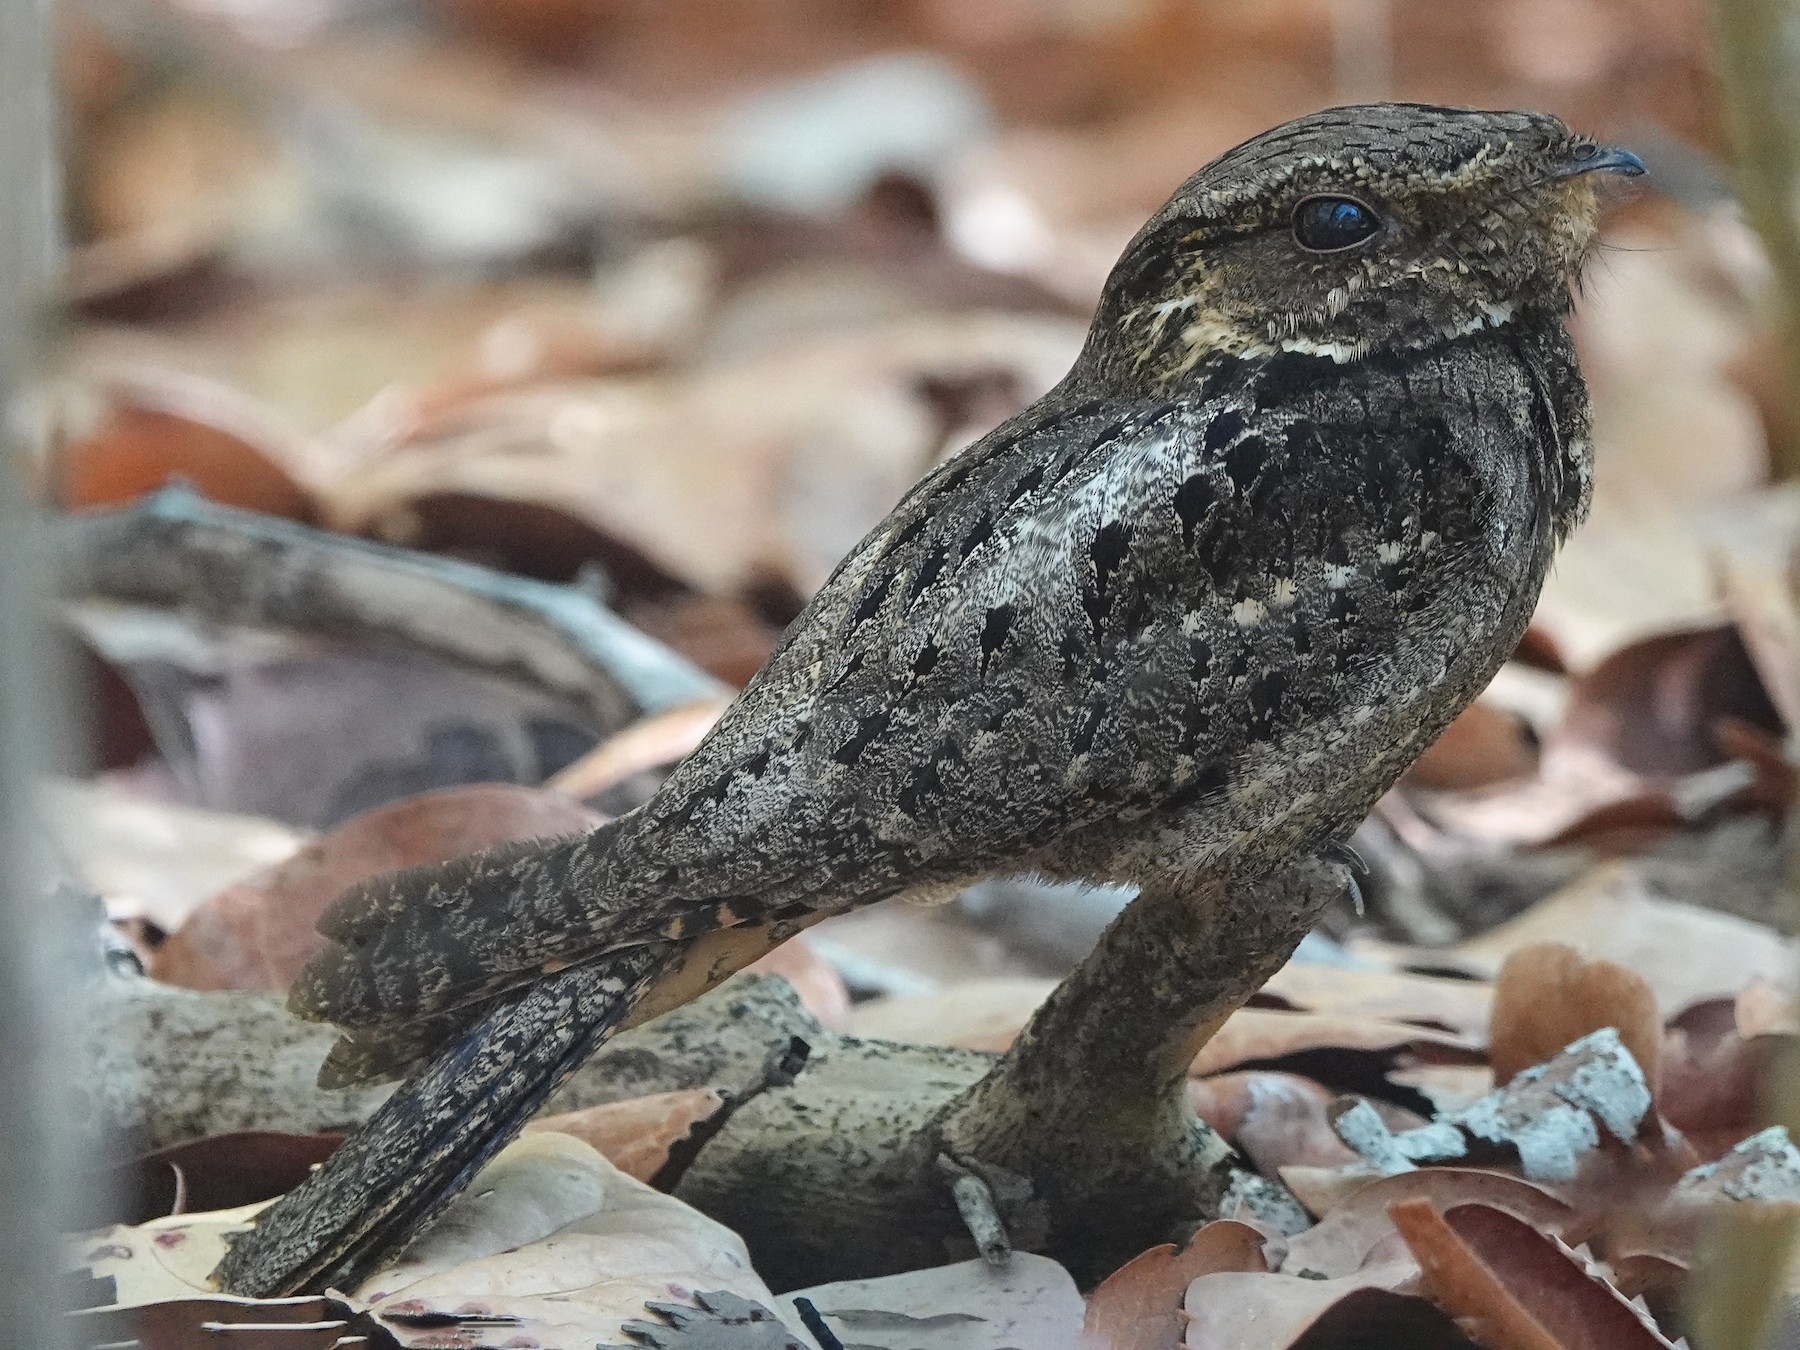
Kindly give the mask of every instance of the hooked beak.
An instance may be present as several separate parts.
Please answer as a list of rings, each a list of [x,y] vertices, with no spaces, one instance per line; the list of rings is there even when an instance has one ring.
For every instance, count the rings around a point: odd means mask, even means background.
[[[1556,176],[1566,178],[1599,171],[1614,172],[1633,177],[1645,174],[1648,168],[1637,154],[1621,147],[1596,145],[1589,143],[1576,148],[1557,170]]]

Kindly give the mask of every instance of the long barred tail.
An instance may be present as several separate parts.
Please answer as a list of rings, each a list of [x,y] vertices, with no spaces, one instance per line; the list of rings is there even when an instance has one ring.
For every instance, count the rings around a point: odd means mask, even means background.
[[[600,962],[559,972],[492,1006],[419,1069],[312,1175],[257,1218],[255,1229],[237,1238],[212,1275],[221,1288],[235,1295],[270,1297],[353,1287],[396,1254],[519,1131],[553,1091],[626,1021],[635,1003],[678,954],[662,945],[618,951]]]
[[[401,1043],[410,1036],[427,1052],[438,1033],[453,1033],[472,1008],[513,995],[549,969],[585,964],[610,947],[644,935],[626,932],[647,899],[633,883],[635,872],[618,877],[613,852],[624,827],[623,818],[606,822],[584,836],[505,844],[466,856],[379,875],[350,887],[323,910],[316,927],[326,940],[299,972],[289,992],[289,1007],[296,1015],[391,1043],[366,1068],[377,1078],[385,1068],[402,1067]]]

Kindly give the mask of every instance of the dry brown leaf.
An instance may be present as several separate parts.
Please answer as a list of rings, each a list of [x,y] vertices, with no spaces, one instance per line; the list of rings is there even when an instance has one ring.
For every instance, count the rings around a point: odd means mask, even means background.
[[[1441,831],[1495,845],[1535,847],[1578,843],[1609,854],[1635,852],[1691,823],[1677,806],[1671,785],[1651,783],[1588,747],[1562,746],[1544,756],[1537,775],[1503,783],[1478,792],[1414,794],[1408,798],[1422,816]]]
[[[1737,1033],[1746,1038],[1763,1035],[1800,1033],[1800,1016],[1790,995],[1779,990],[1768,981],[1759,977],[1751,980],[1733,1000]]]
[[[178,479],[213,501],[306,522],[316,519],[319,511],[310,492],[290,470],[306,456],[301,440],[250,399],[225,385],[153,367],[120,367],[93,373],[78,412],[72,396],[60,411],[59,446],[48,471],[47,495],[64,508],[82,508],[124,503]]]
[[[677,263],[660,285],[637,274],[658,263],[652,257],[599,280],[533,276],[480,280],[431,271],[389,271],[373,280],[351,270],[326,279],[277,277],[254,289],[238,288],[198,312],[165,318],[153,329],[94,326],[83,332],[69,363],[73,382],[103,389],[141,373],[150,386],[235,390],[235,404],[256,414],[251,424],[292,428],[300,437],[277,462],[309,488],[329,483],[372,453],[477,397],[546,380],[575,378],[639,367],[675,335],[710,289],[703,270]]]
[[[1184,1324],[1183,1301],[1190,1282],[1203,1275],[1231,1271],[1254,1273],[1269,1270],[1262,1251],[1267,1236],[1252,1226],[1232,1220],[1216,1220],[1204,1225],[1179,1251],[1172,1243],[1152,1248],[1120,1267],[1089,1295],[1080,1350],[1176,1350],[1182,1344]]]
[[[661,571],[703,592],[731,594],[766,577],[780,578],[804,595],[817,587],[840,558],[940,453],[944,432],[922,388],[931,379],[996,368],[1015,371],[1026,397],[1050,387],[1072,355],[1078,337],[1065,322],[992,315],[912,323],[793,345],[764,356],[675,378],[604,381],[499,396],[468,404],[426,438],[402,446],[334,484],[328,514],[341,528],[414,543],[418,502],[447,495],[553,505]]]
[[[247,216],[280,190],[282,153],[273,132],[246,99],[185,81],[176,81],[147,100],[136,100],[89,129],[90,142],[74,161],[79,170],[73,179],[85,226],[103,242],[144,239],[184,241],[186,256],[203,254],[223,246]]]
[[[596,738],[591,713],[537,684],[395,644],[348,644],[285,629],[196,623],[179,611],[95,600],[65,605],[63,619],[131,681],[153,726],[164,764],[138,776],[162,779],[153,789],[212,809],[267,816],[301,828],[330,829],[367,810],[436,789],[486,782],[538,783],[589,749]]]
[[[1657,1103],[1659,1112],[1704,1158],[1716,1158],[1754,1132],[1763,1121],[1765,1077],[1792,1036],[1771,1034],[1747,1035],[1740,1029],[1737,1001],[1720,999],[1693,1005],[1671,1020],[1665,1029]]]
[[[1420,1271],[1402,1244],[1391,1236],[1356,1273],[1339,1278],[1319,1279],[1283,1274],[1220,1273],[1199,1277],[1189,1285],[1184,1305],[1189,1321],[1185,1343],[1187,1350],[1280,1350],[1349,1293],[1370,1288],[1394,1292],[1412,1288]]]
[[[168,982],[201,989],[247,988],[283,991],[322,942],[314,927],[324,907],[350,885],[387,871],[447,859],[505,842],[590,830],[604,819],[560,794],[508,784],[483,784],[418,795],[361,815],[307,845],[289,859],[222,892],[200,906],[156,953],[151,974]]]
[[[195,1140],[143,1154],[132,1163],[114,1170],[102,1190],[118,1211],[112,1217],[126,1223],[144,1223],[167,1216],[226,1209],[269,1201],[298,1184],[333,1152],[344,1136],[340,1133],[296,1134],[271,1131],[243,1131]]]
[[[605,740],[545,782],[545,787],[571,798],[587,801],[637,773],[674,764],[691,753],[718,719],[729,701],[720,699],[684,705],[638,720]]]
[[[851,1033],[864,1037],[996,1051],[1005,1050],[1055,985],[1055,981],[1034,978],[1004,977],[966,980],[927,993],[890,996],[858,1005],[848,1019]]]
[[[810,1301],[823,1324],[846,1346],[866,1350],[1014,1350],[1077,1350],[1085,1307],[1072,1277],[1059,1263],[1040,1255],[1017,1251],[1000,1267],[979,1259],[876,1278],[844,1281],[797,1290],[782,1296],[780,1307],[797,1313],[798,1299]]]
[[[502,1151],[395,1264],[375,1274],[344,1301],[351,1310],[367,1310],[402,1347],[441,1347],[460,1317],[480,1310],[484,1337],[500,1326],[508,1339],[550,1350],[575,1350],[620,1340],[622,1323],[642,1317],[646,1301],[687,1301],[691,1291],[724,1289],[772,1308],[779,1305],[752,1269],[741,1239],[705,1216],[621,1173],[584,1142],[553,1131],[529,1134]],[[106,1229],[76,1243],[72,1263],[92,1276],[115,1280],[115,1310],[214,1295],[206,1279],[224,1252],[227,1235],[245,1230],[259,1205]]]
[[[348,1350],[369,1345],[368,1337],[381,1331],[336,1296],[248,1300],[217,1295],[203,1298],[180,1299],[128,1308],[106,1308],[73,1314],[69,1324],[80,1346],[122,1345],[157,1350]]]
[[[624,1174],[647,1183],[664,1167],[674,1146],[689,1138],[697,1126],[712,1119],[726,1103],[725,1095],[713,1089],[692,1089],[662,1093],[538,1118],[527,1125],[525,1131],[556,1131],[585,1141]]]
[[[781,637],[781,628],[741,598],[682,594],[665,599],[621,603],[621,614],[638,628],[669,646],[729,686],[742,687],[766,661]]]
[[[1353,1290],[1327,1309],[1287,1346],[1287,1350],[1341,1350],[1349,1346],[1379,1345],[1382,1350],[1481,1350],[1448,1315],[1423,1298],[1371,1288]]]
[[[127,1307],[217,1295],[209,1274],[226,1252],[228,1236],[247,1230],[268,1201],[229,1210],[172,1216],[133,1226],[119,1225],[80,1236],[72,1245],[70,1264],[93,1278],[113,1280],[113,1307]]]
[[[1633,970],[1646,979],[1662,1008],[1681,1009],[1708,998],[1734,996],[1750,981],[1759,977],[1778,989],[1791,989],[1800,957],[1800,944],[1756,923],[1656,896],[1628,864],[1613,864],[1552,895],[1522,915],[1456,947],[1455,954],[1495,973],[1506,957],[1519,948],[1540,942],[1564,942],[1593,959],[1604,959]]]
[[[1472,790],[1527,776],[1535,770],[1539,759],[1535,740],[1519,716],[1483,701],[1477,701],[1460,714],[1408,771],[1407,782],[1416,787],[1439,790]]]
[[[1328,1110],[1337,1095],[1316,1081],[1293,1074],[1256,1070],[1188,1080],[1188,1095],[1197,1115],[1238,1149],[1261,1175],[1273,1177],[1289,1166],[1333,1167],[1355,1162],[1356,1156],[1333,1131]]]
[[[393,1267],[377,1273],[353,1292],[405,1347],[442,1344],[429,1319],[479,1308],[489,1316],[507,1316],[506,1337],[561,1350],[622,1341],[621,1323],[642,1317],[645,1301],[667,1302],[680,1291],[725,1289],[773,1308],[778,1304],[751,1268],[743,1243],[735,1234],[676,1200],[621,1174],[585,1143],[554,1131],[526,1135],[502,1152]]]
[[[303,846],[304,834],[265,818],[215,812],[127,793],[99,783],[55,783],[45,792],[51,833],[78,878],[105,898],[110,914],[147,919],[165,932],[175,931],[202,902],[222,889],[290,858]]]
[[[1420,1025],[1473,1038],[1486,1037],[1494,989],[1483,981],[1420,975],[1398,970],[1375,970],[1297,960],[1286,963],[1264,986],[1257,999],[1273,997],[1294,1008],[1317,1013],[1337,1013]]]
[[[1721,763],[1724,757],[1717,743],[1717,724],[1729,717],[1778,734],[1781,722],[1734,627],[1722,626],[1656,635],[1616,650],[1597,666],[1575,679],[1563,722],[1552,734],[1552,745],[1577,744],[1597,749],[1630,771],[1663,778],[1690,773]]]
[[[1800,610],[1795,601],[1792,570],[1796,541],[1800,541],[1800,486],[1789,482],[1736,502],[1728,517],[1717,521],[1712,542],[1725,601],[1748,653],[1770,697],[1789,726],[1800,726]]]
[[[1406,1023],[1342,1013],[1320,1014],[1283,1012],[1251,1007],[1236,1012],[1199,1052],[1189,1074],[1203,1077],[1253,1062],[1273,1061],[1306,1051],[1323,1050],[1389,1055],[1404,1051],[1428,1050],[1435,1057],[1474,1063],[1483,1060],[1483,1038],[1438,1031]]]
[[[1641,975],[1605,960],[1585,960],[1574,948],[1557,942],[1525,946],[1513,952],[1502,967],[1495,985],[1490,1054],[1496,1085],[1505,1085],[1518,1073],[1555,1055],[1561,1048],[1602,1027],[1613,1027],[1642,1071],[1654,1097],[1657,1090],[1662,1028],[1654,993]]]
[[[1508,1213],[1482,1205],[1462,1205],[1441,1214],[1428,1200],[1414,1199],[1392,1205],[1390,1215],[1419,1263],[1424,1286],[1432,1300],[1453,1314],[1494,1350],[1579,1350],[1600,1345],[1612,1350],[1673,1350],[1672,1344],[1610,1285],[1588,1273],[1569,1250]]]
[[[1540,1231],[1562,1234],[1577,1217],[1575,1210],[1545,1188],[1510,1173],[1488,1168],[1438,1166],[1382,1177],[1363,1178],[1325,1206],[1308,1205],[1321,1219],[1315,1226],[1291,1238],[1278,1268],[1284,1273],[1315,1277],[1337,1278],[1354,1272],[1366,1263],[1375,1247],[1394,1233],[1389,1207],[1408,1200],[1426,1201],[1440,1210],[1466,1204],[1482,1204],[1511,1213]]]
[[[1566,651],[1574,669],[1585,669],[1627,643],[1650,634],[1718,622],[1720,607],[1711,551],[1710,518],[1716,511],[1736,514],[1744,495],[1766,476],[1765,436],[1753,403],[1731,383],[1727,370],[1749,339],[1752,325],[1745,307],[1718,278],[1712,258],[1722,238],[1753,251],[1743,226],[1716,212],[1700,217],[1671,211],[1666,227],[1650,228],[1655,222],[1613,232],[1606,265],[1591,270],[1574,328],[1592,394],[1596,472],[1591,517],[1562,550],[1535,617]],[[1639,6],[1638,21],[1652,21],[1673,7]]]
[[[1252,1062],[1260,1064],[1311,1051],[1337,1051],[1347,1057],[1345,1078],[1354,1079],[1371,1056],[1384,1062],[1404,1055],[1425,1054],[1440,1060],[1482,1063],[1484,1037],[1457,1034],[1402,1022],[1336,1012],[1319,1014],[1248,1007],[1236,1011],[1198,1054],[1190,1070],[1191,1077],[1210,1077]],[[1007,1048],[1055,984],[1049,980],[1001,977],[968,980],[928,993],[879,999],[855,1007],[848,1026],[857,1035],[999,1052]]]
[[[831,964],[823,958],[805,934],[794,936],[744,968],[748,971],[782,976],[793,985],[803,1004],[823,1025],[834,1030],[843,1030],[850,1020],[851,1000],[844,979]]]

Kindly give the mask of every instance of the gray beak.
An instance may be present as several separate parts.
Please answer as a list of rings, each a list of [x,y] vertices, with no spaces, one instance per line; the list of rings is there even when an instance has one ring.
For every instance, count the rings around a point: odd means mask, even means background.
[[[1614,172],[1633,177],[1645,174],[1648,168],[1637,154],[1621,147],[1588,144],[1576,148],[1557,170],[1557,177],[1571,177],[1592,172]]]

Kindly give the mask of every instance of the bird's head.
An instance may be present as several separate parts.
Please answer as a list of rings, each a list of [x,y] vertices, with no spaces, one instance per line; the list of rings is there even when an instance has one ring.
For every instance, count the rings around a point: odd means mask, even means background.
[[[1290,350],[1346,363],[1375,352],[1427,346],[1525,318],[1561,319],[1596,233],[1595,172],[1641,174],[1644,164],[1628,151],[1599,145],[1548,114],[1377,103],[1331,109],[1288,122],[1228,151],[1189,179],[1133,240],[1108,279],[1088,356],[1121,378],[1167,386],[1210,356],[1252,357]]]

